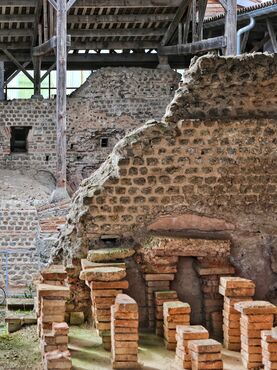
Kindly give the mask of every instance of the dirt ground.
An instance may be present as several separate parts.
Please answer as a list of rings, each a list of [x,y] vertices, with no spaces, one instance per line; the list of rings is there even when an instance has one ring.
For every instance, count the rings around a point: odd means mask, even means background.
[[[2,334],[0,337],[0,370],[42,370],[41,361],[41,356],[39,347],[39,343],[36,331],[37,330],[36,325],[32,326],[24,327],[19,331],[10,335],[6,334]]]
[[[89,328],[70,327],[70,350],[72,355],[73,365],[73,370],[107,370],[111,369],[111,358],[110,353],[104,350],[101,344],[101,340],[93,329]],[[140,333],[139,354],[139,360],[142,365],[142,370],[177,370],[174,366],[174,359],[175,353],[172,351],[166,351],[163,340],[153,334],[147,333]],[[224,370],[242,370],[244,369],[241,362],[240,353],[228,351],[224,349],[223,352]]]
[[[23,327],[20,331],[13,334],[0,336],[0,370],[42,370],[41,361],[41,357],[38,338],[36,332],[36,326]],[[73,370],[111,370],[111,358],[110,353],[105,351],[101,344],[101,340],[93,329],[87,327],[83,328],[75,327],[70,327],[70,343],[69,347],[72,355],[73,365]],[[164,346],[163,340],[152,334],[146,333],[140,333],[139,356],[139,360],[142,365],[142,370],[175,370],[174,363],[174,352],[167,351]],[[223,350],[224,370],[243,370],[239,353]]]
[[[18,201],[23,202],[27,204],[36,206],[42,204],[47,203],[52,192],[55,187],[54,181],[52,175],[46,171],[29,172],[25,171],[15,170],[0,169],[0,200]]]

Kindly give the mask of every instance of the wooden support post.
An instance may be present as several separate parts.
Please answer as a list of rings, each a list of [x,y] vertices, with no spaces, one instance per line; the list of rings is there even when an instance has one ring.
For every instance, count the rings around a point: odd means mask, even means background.
[[[271,42],[274,53],[277,53],[277,44],[276,33],[274,29],[274,27],[270,19],[268,17],[266,20],[268,32],[270,37]]]
[[[0,100],[5,100],[4,81],[4,62],[2,61],[0,61]]]
[[[40,78],[41,68],[41,58],[37,57],[35,57],[33,58],[34,76],[34,93],[32,97],[33,98],[43,98],[41,94],[41,82]]]
[[[198,41],[197,40],[197,28],[196,19],[197,9],[197,5],[196,0],[192,0],[192,42]]]
[[[198,20],[197,31],[197,35],[198,41],[201,41],[203,38],[203,24],[206,10],[208,1],[206,0],[205,0],[198,1],[199,6],[198,11]]]
[[[48,2],[47,0],[43,0],[43,14],[44,30],[44,40],[42,41],[47,42],[48,40]]]
[[[237,0],[228,0],[225,4],[226,8],[225,9],[225,34],[227,41],[227,45],[225,51],[225,55],[236,55],[237,41],[236,37],[237,33]],[[222,5],[224,4],[223,2]]]
[[[178,44],[182,44],[182,40],[183,36],[182,37],[183,31],[183,25],[184,24],[180,23],[178,25]]]
[[[66,187],[66,84],[67,62],[67,0],[59,0],[57,3],[57,49],[56,53],[57,79],[56,84],[57,88],[56,107],[56,116],[57,138],[56,148],[57,154],[56,188],[51,197],[51,202],[57,202],[68,198],[68,195]]]
[[[157,69],[162,69],[166,70],[170,69],[170,66],[168,61],[168,57],[169,56],[161,55],[158,54],[159,63],[157,67]]]

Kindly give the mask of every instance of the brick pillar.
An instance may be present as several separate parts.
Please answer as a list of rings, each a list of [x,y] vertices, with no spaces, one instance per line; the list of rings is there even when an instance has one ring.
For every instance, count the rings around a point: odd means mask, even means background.
[[[85,282],[80,280],[79,276],[82,269],[81,264],[79,259],[73,259],[71,265],[66,266],[67,276],[68,274],[67,281],[68,285],[70,289],[71,294],[71,298],[69,302],[67,302],[66,307],[66,311],[68,318],[69,316],[69,321],[75,322],[71,319],[77,315],[81,317],[81,313],[83,313],[84,320],[91,316],[91,302],[90,291],[89,287],[85,283]]]
[[[38,330],[39,336],[43,335],[45,330],[52,331],[52,323],[55,322],[60,323],[65,321],[65,309],[66,301],[70,296],[70,292],[68,287],[63,284],[65,284],[64,279],[66,275],[65,269],[59,265],[57,266],[53,265],[47,269],[43,270],[41,274],[43,283],[38,284],[37,285],[37,290],[36,311],[38,318]],[[48,284],[44,284],[45,280]]]
[[[204,326],[208,329],[210,333],[218,338],[222,338],[222,318],[223,300],[219,292],[219,285],[221,276],[231,275],[235,273],[234,269],[226,259],[218,259],[214,258],[213,260],[198,258],[198,260],[194,267],[200,278],[201,282],[201,287],[203,298],[203,304]]]
[[[176,325],[190,325],[190,318],[191,308],[188,303],[184,303],[180,301],[174,302],[166,302],[163,304],[164,326],[164,330],[165,344],[167,349],[175,351],[177,342],[176,337]]]
[[[124,280],[126,276],[126,266],[124,262],[119,265],[122,267],[115,267],[110,264],[102,264],[102,267],[91,267],[92,263],[88,263],[86,268],[81,271],[80,278],[81,280],[85,280],[91,291],[92,315],[97,332],[102,338],[104,349],[111,351],[111,314],[110,308],[115,302],[117,294],[122,294],[123,289],[128,289],[128,281]]]
[[[53,323],[52,326],[52,330],[51,332],[47,332],[42,336],[41,345],[41,349],[43,353],[45,353],[53,351],[59,351],[63,352],[68,350],[68,340],[69,328],[67,324],[68,323],[63,322],[61,323]]]
[[[202,326],[195,325],[193,326],[181,326],[177,325],[176,330],[176,335],[177,343],[175,361],[176,366],[181,369],[191,369],[192,364],[191,363],[191,355],[189,352],[188,345],[190,340],[194,340],[207,339],[209,338],[209,332]]]
[[[261,340],[262,352],[262,361],[264,366],[264,370],[266,370],[277,369],[277,328],[273,328],[272,330],[266,331],[262,331],[261,334],[262,342]]]
[[[168,302],[178,301],[177,291],[172,291],[168,290],[166,291],[160,291],[154,292],[155,300],[155,321],[156,335],[163,337],[164,333],[163,326],[163,303]]]
[[[193,340],[189,342],[189,349],[191,356],[192,366],[192,370],[206,369],[210,369],[223,370],[223,364],[221,351],[223,346],[218,342],[212,339],[204,339],[202,340]]]
[[[174,274],[166,274],[158,273],[154,274],[144,274],[144,278],[146,282],[146,286],[147,302],[148,309],[149,327],[154,329],[155,325],[155,308],[154,293],[158,291],[162,291],[169,290],[170,288],[170,281],[174,280]]]
[[[116,298],[115,303],[111,308],[111,324],[112,346],[112,365],[113,369],[136,369],[142,367],[138,362],[138,338],[139,340],[138,331],[139,321],[138,310],[138,306],[134,299],[124,294],[119,294]]]
[[[44,284],[55,285],[65,285],[65,281],[67,277],[67,273],[64,266],[62,265],[51,265],[51,266],[41,271],[41,274],[43,281]]]
[[[250,369],[254,369],[262,367],[262,357],[261,334],[262,330],[270,330],[273,326],[274,316],[277,312],[277,307],[269,302],[263,301],[254,301],[252,302],[240,302],[235,304],[235,309],[241,313],[240,325],[241,335],[241,349],[242,361],[245,368]]]
[[[255,293],[255,284],[250,280],[237,277],[221,277],[220,280],[219,293],[224,296],[223,323],[224,342],[224,346],[228,349],[234,351],[241,351],[240,326],[240,313],[236,311],[234,307],[235,303],[242,301],[251,301]]]
[[[65,284],[64,280],[67,276],[63,266],[56,266],[54,265],[49,268],[42,271],[41,275],[44,282],[37,285],[37,303],[38,325],[38,331],[40,338],[40,343],[42,354],[42,361],[45,369],[52,369],[61,368],[65,370],[70,370],[72,367],[70,352],[68,350],[68,326],[65,322],[65,311],[66,301],[70,296],[70,290]]]

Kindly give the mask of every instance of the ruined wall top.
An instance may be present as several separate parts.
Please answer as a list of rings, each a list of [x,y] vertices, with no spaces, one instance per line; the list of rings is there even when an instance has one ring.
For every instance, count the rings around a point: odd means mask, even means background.
[[[221,232],[231,223],[231,228],[227,227],[229,235],[247,232],[272,233],[276,209],[274,202],[276,191],[275,161],[276,131],[276,88],[276,57],[265,55],[257,55],[257,60],[252,56],[239,58],[201,57],[185,75],[183,86],[177,91],[174,100],[169,106],[163,122],[150,122],[127,135],[116,145],[112,153],[99,169],[83,182],[74,197],[67,225],[61,238],[55,256],[63,254],[69,257],[82,257],[101,235],[119,235],[124,238],[146,234],[152,222],[164,216],[186,217],[177,221],[186,224],[193,214],[199,216],[199,224],[222,223]],[[212,106],[217,113],[227,107],[232,115],[223,114],[213,119]],[[239,105],[246,116],[242,120]],[[259,108],[254,107],[254,101],[259,102]],[[247,65],[251,67],[246,78]],[[202,111],[202,120],[197,116]],[[264,215],[265,208],[267,210],[265,222]]]
[[[146,99],[170,95],[177,89],[180,79],[180,74],[171,69],[165,70],[156,69],[116,67],[106,67],[98,70],[92,73],[81,87],[71,94],[71,97],[86,98],[100,98],[107,97],[115,99],[141,98]]]
[[[182,85],[176,93],[173,101],[168,108],[164,120],[167,122],[176,122],[180,119],[187,118],[218,118],[222,119],[226,118],[245,117],[271,117],[277,115],[277,54],[248,54],[236,57],[223,57],[206,55],[192,61],[191,65],[189,70],[184,72]]]

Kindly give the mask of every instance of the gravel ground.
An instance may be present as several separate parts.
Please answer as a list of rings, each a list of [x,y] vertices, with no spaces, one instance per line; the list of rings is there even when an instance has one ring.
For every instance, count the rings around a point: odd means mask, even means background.
[[[7,334],[0,336],[0,370],[42,370],[41,361],[41,356],[39,346],[39,342],[38,337],[36,331],[36,325],[24,327],[19,331],[15,333],[8,335]]]

